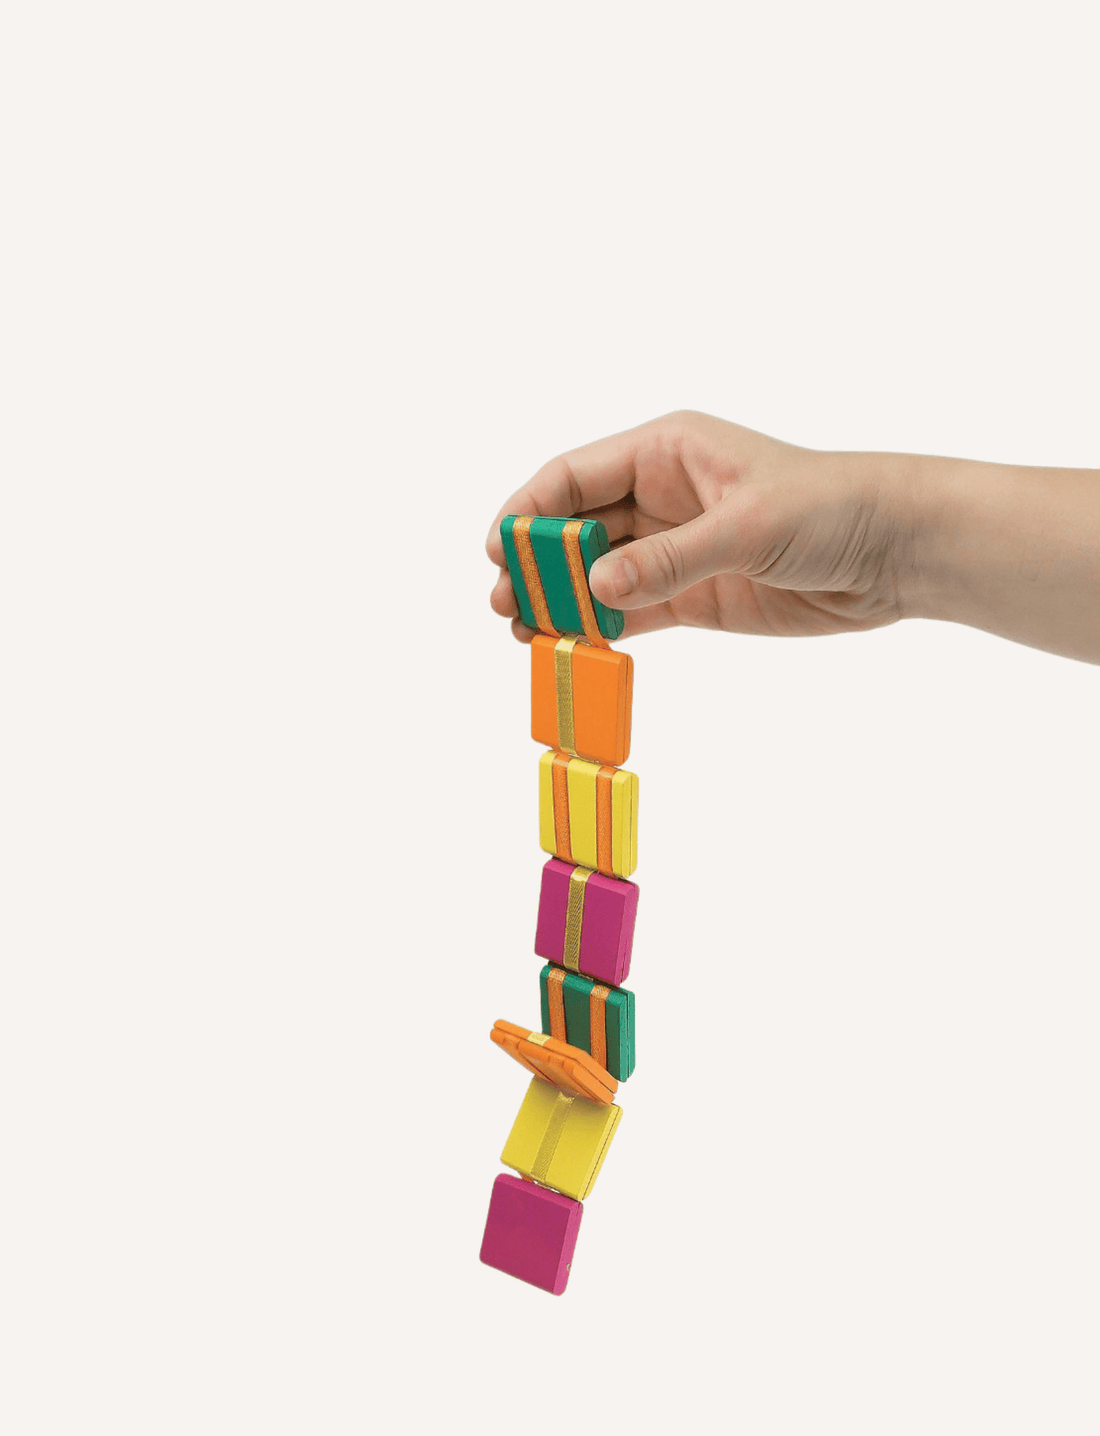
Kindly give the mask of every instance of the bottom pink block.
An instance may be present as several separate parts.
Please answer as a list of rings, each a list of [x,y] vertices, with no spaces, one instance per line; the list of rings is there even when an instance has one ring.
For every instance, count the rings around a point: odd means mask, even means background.
[[[480,1255],[482,1262],[556,1295],[565,1291],[583,1209],[582,1203],[516,1177],[502,1174],[495,1179]]]

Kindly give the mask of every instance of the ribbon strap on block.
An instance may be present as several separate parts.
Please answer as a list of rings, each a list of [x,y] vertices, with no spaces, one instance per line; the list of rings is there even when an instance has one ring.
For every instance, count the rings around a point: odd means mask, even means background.
[[[565,636],[555,645],[554,654],[558,741],[556,747],[575,756],[575,737],[572,662],[573,649],[578,641],[576,636]]]
[[[584,524],[581,520],[570,520],[563,525],[562,540],[570,575],[575,600],[585,637],[593,644],[608,649],[611,645],[600,632],[592,604],[580,543],[580,537]]]
[[[586,886],[593,870],[576,867],[570,875],[568,893],[562,965],[571,972],[578,973]]]
[[[590,1027],[590,1054],[605,1070],[607,1067],[606,1016],[606,1001],[609,994],[609,988],[596,983],[591,989],[589,1003]]]
[[[555,846],[558,857],[567,862],[572,862],[568,786],[568,767],[571,760],[567,754],[555,753],[552,763],[552,791],[555,837]]]
[[[596,776],[596,809],[597,865],[600,871],[608,873],[612,872],[613,840],[613,821],[612,784],[617,769],[605,765],[600,767]]]
[[[546,1184],[549,1171],[563,1132],[565,1124],[575,1098],[559,1090],[544,1133],[532,1164],[531,1175],[536,1182]]]
[[[543,632],[554,637],[560,636],[552,624],[543,586],[530,536],[531,517],[516,517],[513,527],[512,534],[522,574],[537,626]]]
[[[555,1086],[559,1086],[559,1075],[553,1066],[548,1066],[535,1055],[528,1058],[531,1067],[538,1075]],[[531,1044],[541,1048],[550,1040],[550,1035],[532,1031],[528,1036],[528,1040]]]
[[[564,1004],[563,987],[565,973],[562,968],[553,967],[547,977],[547,988],[551,1035],[562,1040],[567,1040],[567,1035]]]

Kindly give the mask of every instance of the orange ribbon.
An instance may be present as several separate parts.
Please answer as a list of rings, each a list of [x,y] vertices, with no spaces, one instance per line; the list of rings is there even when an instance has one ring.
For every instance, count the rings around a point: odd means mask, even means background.
[[[537,627],[543,632],[555,637],[561,636],[552,624],[543,586],[536,561],[530,536],[531,516],[515,518],[512,533],[518,559]]]
[[[562,540],[576,603],[585,636],[592,644],[605,648],[611,648],[608,640],[601,634],[591,600],[588,579],[580,546],[580,536],[585,522],[580,520],[570,520],[563,525]]]
[[[590,992],[589,1014],[590,1018],[590,1054],[605,1070],[607,1067],[606,1020],[606,1001],[610,991],[607,987],[599,984],[594,984]]]
[[[597,868],[602,872],[609,875],[612,871],[612,781],[617,770],[613,767],[604,765],[600,767],[596,776],[596,806]]]
[[[555,753],[552,763],[552,789],[556,854],[562,860],[568,863],[572,863],[568,793],[568,767],[571,760],[568,754]]]
[[[561,1040],[567,1040],[563,988],[565,974],[562,968],[552,967],[547,979],[551,1035]]]

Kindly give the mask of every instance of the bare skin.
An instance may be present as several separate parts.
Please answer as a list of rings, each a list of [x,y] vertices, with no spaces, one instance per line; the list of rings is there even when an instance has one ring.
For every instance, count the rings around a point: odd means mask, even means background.
[[[490,603],[524,642],[534,635],[520,623],[498,531],[505,512],[599,518],[607,527],[614,551],[592,566],[591,589],[600,600],[625,612],[625,637],[678,624],[760,635],[807,636],[866,630],[912,616],[961,622],[1065,656],[1100,664],[1100,471],[1014,467],[912,455],[820,452],[796,447],[706,414],[678,412],[569,452],[550,461],[501,508],[487,541],[488,556],[500,569]]]

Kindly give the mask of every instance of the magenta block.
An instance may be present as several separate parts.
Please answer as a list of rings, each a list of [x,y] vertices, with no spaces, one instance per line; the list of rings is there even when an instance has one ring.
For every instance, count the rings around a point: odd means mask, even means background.
[[[628,975],[638,899],[637,884],[594,873],[586,883],[579,957],[579,972],[604,983],[619,987]],[[570,873],[575,867],[553,857],[543,867],[535,944],[536,955],[560,965],[563,960]]]
[[[582,1203],[517,1177],[501,1174],[495,1179],[480,1255],[482,1262],[528,1283],[557,1295],[565,1291],[583,1209]]]

